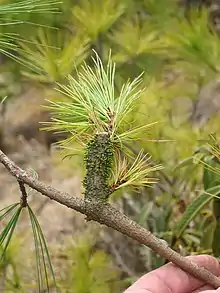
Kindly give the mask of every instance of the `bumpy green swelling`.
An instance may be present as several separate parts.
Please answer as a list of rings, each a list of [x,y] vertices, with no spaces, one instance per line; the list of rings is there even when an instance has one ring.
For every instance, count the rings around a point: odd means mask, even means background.
[[[88,143],[86,155],[85,159],[86,163],[86,174],[85,178],[83,182],[85,189],[85,199],[94,200],[94,199],[103,201],[107,200],[110,193],[110,188],[108,184],[108,180],[110,175],[112,165],[113,157],[113,145],[110,139],[110,134],[105,132],[103,133],[96,134],[94,138]]]

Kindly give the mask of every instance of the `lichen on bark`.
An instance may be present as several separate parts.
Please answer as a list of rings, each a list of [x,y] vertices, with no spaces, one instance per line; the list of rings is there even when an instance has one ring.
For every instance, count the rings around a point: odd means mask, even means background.
[[[83,183],[85,190],[85,199],[92,200],[99,200],[106,201],[111,193],[110,190],[111,190],[108,182],[111,171],[112,164],[113,158],[113,145],[110,138],[110,134],[106,132],[102,132],[95,135],[93,139],[88,143],[85,157],[86,167],[86,175]]]

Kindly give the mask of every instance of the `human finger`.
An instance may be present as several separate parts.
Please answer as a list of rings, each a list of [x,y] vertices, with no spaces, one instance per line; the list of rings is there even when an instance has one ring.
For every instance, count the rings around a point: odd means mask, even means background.
[[[212,290],[198,291],[198,293],[220,293],[220,289],[214,290],[213,288]],[[193,293],[194,293],[194,292],[193,291]]]
[[[213,292],[213,287],[209,285],[204,285],[198,289],[195,290],[191,293],[203,293],[207,291],[212,290]],[[214,292],[216,292],[215,289]]]
[[[125,293],[172,293],[187,293],[192,292],[197,289],[204,285],[204,282],[195,278],[178,267],[171,263],[168,264],[157,269],[145,275],[124,292]],[[192,261],[201,266],[205,268],[217,276],[220,276],[220,266],[215,258],[208,255],[200,255],[198,256],[193,256],[187,257]]]

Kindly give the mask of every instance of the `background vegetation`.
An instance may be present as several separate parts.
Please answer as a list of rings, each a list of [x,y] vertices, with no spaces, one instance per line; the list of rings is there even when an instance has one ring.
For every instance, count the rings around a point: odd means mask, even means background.
[[[18,153],[18,136],[22,135],[26,140],[35,139],[43,146],[50,147],[51,142],[58,140],[58,135],[40,131],[39,121],[50,120],[49,114],[40,105],[45,104],[47,99],[58,100],[66,98],[54,90],[57,82],[65,84],[67,75],[75,76],[84,61],[90,63],[95,50],[106,65],[111,49],[111,55],[117,66],[116,93],[128,78],[132,79],[143,72],[144,85],[146,89],[137,108],[136,115],[131,117],[131,122],[146,124],[156,121],[160,122],[152,130],[147,132],[144,140],[136,142],[133,147],[137,152],[142,148],[151,155],[155,163],[164,165],[164,169],[156,174],[160,181],[152,188],[142,188],[133,193],[128,189],[117,192],[113,200],[124,212],[165,240],[183,255],[190,254],[207,253],[219,256],[219,249],[213,240],[218,239],[218,219],[213,212],[213,197],[209,194],[220,195],[218,179],[213,179],[214,174],[201,163],[202,159],[209,164],[214,161],[206,146],[212,133],[218,138],[220,117],[219,75],[220,65],[220,43],[218,27],[218,16],[220,12],[213,1],[200,5],[202,1],[180,2],[173,0],[90,0],[64,0],[57,4],[60,13],[33,13],[23,12],[7,14],[7,18],[2,19],[2,23],[12,23],[0,26],[0,34],[17,33],[7,40],[10,46],[6,51],[13,54],[13,60],[2,51],[0,69],[1,95],[2,99],[7,96],[2,112],[1,123],[1,145],[6,153]],[[61,246],[63,261],[56,266],[62,266],[64,274],[58,271],[58,280],[63,292],[118,292],[141,274],[163,264],[164,260],[158,257],[146,248],[142,247],[107,229],[95,233],[95,237],[90,241],[84,240],[92,233],[82,227],[74,240],[69,232]],[[1,266],[3,285],[10,292],[27,292],[21,285],[31,278],[25,269],[19,270],[21,261],[18,257],[16,239],[8,252],[6,263]],[[80,176],[83,172],[77,156],[68,161],[61,162],[60,151],[53,147],[47,156],[52,156],[54,166],[63,172],[64,176]],[[11,111],[16,103],[20,113]],[[16,1],[0,1],[1,5]],[[48,237],[49,247],[54,251]],[[30,284],[33,289],[37,284]],[[73,142],[72,149],[76,146]],[[32,258],[30,251],[30,262]]]

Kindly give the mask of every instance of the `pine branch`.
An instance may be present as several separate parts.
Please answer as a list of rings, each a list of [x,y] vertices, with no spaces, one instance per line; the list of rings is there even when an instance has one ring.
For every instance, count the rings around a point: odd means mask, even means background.
[[[160,239],[156,237],[150,232],[133,221],[106,202],[93,199],[89,199],[83,200],[64,192],[58,190],[28,175],[26,171],[20,168],[1,151],[0,152],[0,161],[13,177],[14,176],[18,180],[51,199],[67,207],[75,210],[85,215],[90,220],[98,222],[114,229],[129,237],[138,241],[139,243],[147,246],[164,258],[172,262],[193,276],[202,280],[206,283],[216,288],[220,287],[220,279],[212,274],[212,273],[185,258],[170,248]]]

